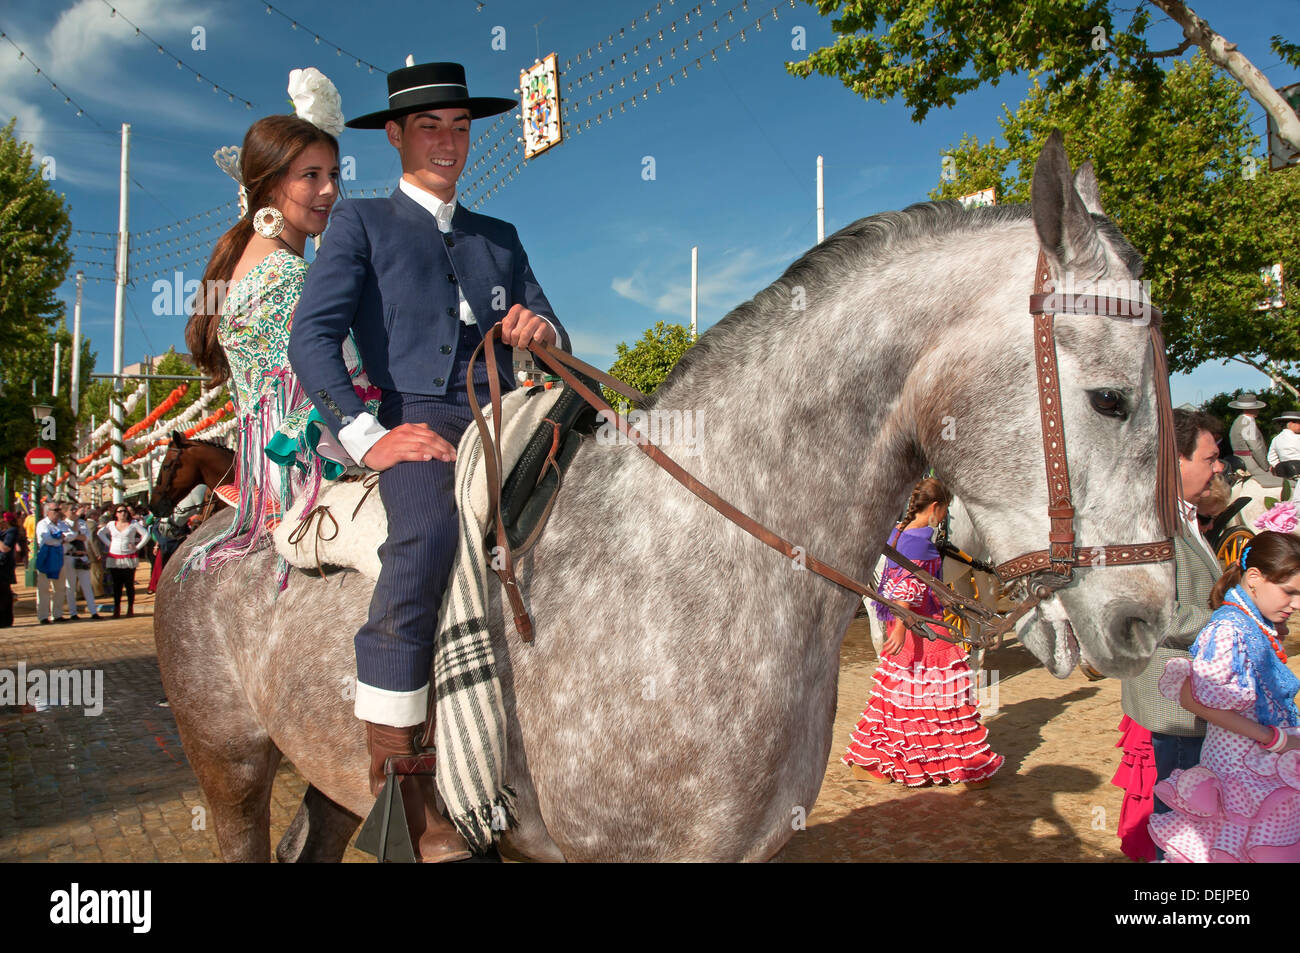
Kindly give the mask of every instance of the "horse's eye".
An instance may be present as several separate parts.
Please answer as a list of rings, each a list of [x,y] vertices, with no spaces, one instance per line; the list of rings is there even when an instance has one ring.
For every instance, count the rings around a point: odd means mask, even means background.
[[[1094,409],[1100,414],[1122,420],[1127,419],[1128,415],[1127,403],[1123,394],[1117,390],[1102,389],[1089,391],[1090,401]]]

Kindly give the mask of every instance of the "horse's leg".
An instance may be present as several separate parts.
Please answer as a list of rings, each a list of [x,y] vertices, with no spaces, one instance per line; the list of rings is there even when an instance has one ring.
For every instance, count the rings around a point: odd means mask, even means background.
[[[270,801],[272,786],[281,755],[269,737],[253,719],[251,709],[240,713],[222,712],[220,730],[198,729],[178,712],[176,720],[183,746],[210,808],[222,858],[225,862],[270,862]]]
[[[276,859],[282,863],[339,862],[361,820],[358,816],[333,802],[313,785],[309,785],[293,821],[277,846]]]
[[[159,586],[155,612],[155,636],[160,674],[183,747],[208,802],[223,860],[270,862],[270,793],[281,754],[252,706],[226,640],[213,636],[212,627],[195,613],[195,607],[212,604],[215,581],[206,574],[197,574],[184,587],[167,573]],[[175,557],[184,560],[191,546],[206,535],[201,530]]]

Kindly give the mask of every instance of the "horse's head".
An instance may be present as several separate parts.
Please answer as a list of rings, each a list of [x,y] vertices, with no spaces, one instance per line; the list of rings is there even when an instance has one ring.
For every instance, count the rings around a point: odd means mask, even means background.
[[[177,503],[202,482],[199,465],[192,454],[185,453],[195,445],[178,431],[173,431],[169,447],[163,459],[155,486],[149,502],[150,511],[159,519],[171,516]]]
[[[1034,327],[1027,300],[1032,289],[1018,258],[1013,280],[1002,267],[975,312],[984,327],[970,325],[941,362],[960,378],[962,366],[979,366],[980,393],[945,394],[953,408],[950,428],[935,422],[925,450],[965,503],[986,555],[999,564],[1048,547],[1050,531],[1046,453],[1036,366]],[[1145,320],[1065,313],[1063,307],[1054,318],[1062,429],[1067,461],[1076,547],[1150,543],[1167,539],[1156,505],[1159,419],[1157,388],[1168,388],[1151,349],[1149,310]],[[1129,676],[1139,673],[1168,626],[1172,612],[1173,570],[1171,561],[1131,565],[1104,564],[1074,568],[1070,581],[1038,604],[1019,626],[1019,638],[1058,678],[1067,676],[1082,656],[1106,675]],[[1120,299],[1148,301],[1141,283],[1141,258],[1103,214],[1090,163],[1072,176],[1059,133],[1053,133],[1040,156],[1032,180],[1032,220],[1057,293],[1064,297],[1098,293]],[[1021,598],[1048,578],[1034,575],[1016,583]],[[988,248],[990,271],[1003,248]],[[1014,252],[1032,262],[1038,250]]]

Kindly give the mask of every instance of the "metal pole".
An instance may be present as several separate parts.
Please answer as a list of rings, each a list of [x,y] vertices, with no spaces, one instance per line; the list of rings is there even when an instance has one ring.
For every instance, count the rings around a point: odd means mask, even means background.
[[[84,280],[84,272],[79,270],[76,274],[76,294],[74,308],[74,323],[72,347],[73,351],[71,366],[71,408],[75,419],[79,409],[80,380],[81,321]]]
[[[693,341],[697,338],[698,292],[698,246],[693,246],[691,250],[691,337]]]
[[[149,417],[152,412],[152,384],[146,380],[145,393],[145,418]],[[147,482],[151,498],[153,489],[152,472],[152,459],[147,457],[144,462]],[[152,375],[153,369],[153,356],[145,355],[145,362],[148,374]]]
[[[817,159],[817,241],[819,245],[825,238],[824,203],[823,170],[823,156],[819,155]]]
[[[53,372],[52,379],[52,397],[58,398],[60,387],[60,373],[61,342],[56,340],[54,346]]]
[[[121,375],[123,370],[125,293],[128,276],[129,234],[128,229],[130,124],[123,123],[121,129],[121,167],[114,320],[114,341],[113,364],[115,375]],[[113,501],[114,505],[125,502],[125,489],[122,436],[124,424],[120,400],[123,389],[122,379],[118,377],[113,388],[118,400],[109,399],[113,423],[112,430]]]

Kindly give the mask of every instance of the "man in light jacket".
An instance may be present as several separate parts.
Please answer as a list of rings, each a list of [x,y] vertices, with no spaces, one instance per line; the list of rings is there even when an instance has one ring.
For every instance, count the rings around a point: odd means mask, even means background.
[[[1149,731],[1158,781],[1166,779],[1176,769],[1188,769],[1199,763],[1206,723],[1160,693],[1158,683],[1168,660],[1177,657],[1189,657],[1189,648],[1210,618],[1209,595],[1224,570],[1197,527],[1195,502],[1223,467],[1218,457],[1217,434],[1221,428],[1215,419],[1201,412],[1174,409],[1175,432],[1183,494],[1180,504],[1185,534],[1174,538],[1175,588],[1175,611],[1168,629],[1146,669],[1139,676],[1121,681],[1121,701],[1123,713]],[[1152,813],[1164,813],[1170,809],[1155,798]]]

